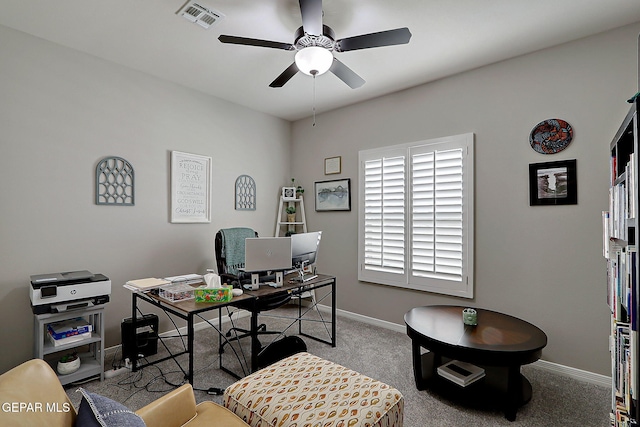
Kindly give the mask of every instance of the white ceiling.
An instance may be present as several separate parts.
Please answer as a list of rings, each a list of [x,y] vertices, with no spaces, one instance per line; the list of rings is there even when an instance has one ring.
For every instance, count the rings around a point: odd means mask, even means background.
[[[298,73],[282,88],[270,88],[268,84],[293,62],[294,52],[258,47],[223,44],[216,39],[224,34],[292,43],[295,31],[301,24],[298,0],[202,0],[198,3],[223,13],[226,17],[207,30],[189,22],[177,14],[187,0],[0,0],[0,24],[4,25],[251,108],[289,120],[295,120],[312,115],[314,89],[312,77]],[[335,31],[337,39],[407,26],[413,35],[409,44],[347,52],[335,53],[336,57],[367,81],[364,86],[353,90],[329,72],[316,79],[316,111],[321,112],[407,88],[491,63],[632,23],[640,21],[640,1],[631,0],[324,0],[324,23]]]

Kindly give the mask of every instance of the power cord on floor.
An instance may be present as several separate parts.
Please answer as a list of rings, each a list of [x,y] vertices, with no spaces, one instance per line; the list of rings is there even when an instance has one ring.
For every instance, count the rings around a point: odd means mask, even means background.
[[[205,392],[210,395],[223,395],[224,391],[224,389],[213,387],[212,387],[208,389],[204,389],[194,388],[194,390],[199,391]]]

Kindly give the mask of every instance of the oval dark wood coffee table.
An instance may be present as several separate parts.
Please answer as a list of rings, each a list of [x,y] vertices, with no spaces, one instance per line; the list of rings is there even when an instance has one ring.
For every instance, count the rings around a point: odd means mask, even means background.
[[[536,326],[515,317],[493,311],[476,308],[477,314],[477,326],[464,325],[462,318],[462,310],[466,307],[437,305],[414,308],[405,314],[404,318],[408,335],[412,340],[412,348],[414,375],[417,389],[423,390],[428,387],[440,390],[454,397],[464,398],[468,403],[477,403],[484,407],[487,402],[497,402],[504,410],[506,418],[511,421],[515,420],[517,409],[531,399],[531,384],[520,372],[520,366],[537,361],[547,343],[547,335]],[[453,359],[473,364],[485,369],[486,377],[465,387],[460,386],[438,375],[437,368],[448,361]],[[423,354],[421,348],[430,350]]]

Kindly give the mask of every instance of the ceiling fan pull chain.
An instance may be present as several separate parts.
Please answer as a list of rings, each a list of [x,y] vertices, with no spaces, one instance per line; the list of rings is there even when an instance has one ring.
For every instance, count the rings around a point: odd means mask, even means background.
[[[316,75],[318,73],[313,73],[313,122],[312,126],[315,127],[316,123]]]

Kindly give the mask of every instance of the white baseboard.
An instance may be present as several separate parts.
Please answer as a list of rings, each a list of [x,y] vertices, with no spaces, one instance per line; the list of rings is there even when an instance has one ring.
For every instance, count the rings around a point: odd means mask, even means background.
[[[571,378],[601,386],[607,387],[611,387],[612,383],[611,377],[559,364],[543,360],[538,360],[533,365],[539,368]],[[339,309],[337,309],[336,314],[346,318],[381,327],[392,330],[397,332],[406,333],[406,325],[402,325]],[[321,311],[331,312],[331,306],[317,305]]]
[[[575,379],[583,381],[597,385],[612,388],[612,381],[611,377],[575,368],[547,361],[541,359],[535,362],[533,365],[540,368]]]
[[[533,365],[539,368],[571,378],[601,386],[607,387],[611,387],[612,382],[611,377],[555,363],[543,360],[538,360]],[[382,327],[397,332],[406,333],[406,326],[340,309],[336,309],[336,315],[375,326]],[[194,330],[196,331],[211,327],[207,322],[203,321],[194,324]],[[233,313],[235,318],[241,318],[250,316],[249,311],[240,310]],[[109,354],[119,350],[122,345],[118,345],[105,349],[105,360]],[[331,307],[326,305],[318,304],[318,310],[331,314]],[[165,336],[175,334],[174,329],[160,334],[160,336]],[[230,322],[229,317],[225,315],[221,318],[223,324]],[[179,328],[180,334],[186,334],[186,327]],[[216,327],[221,328],[217,321],[211,321]]]

